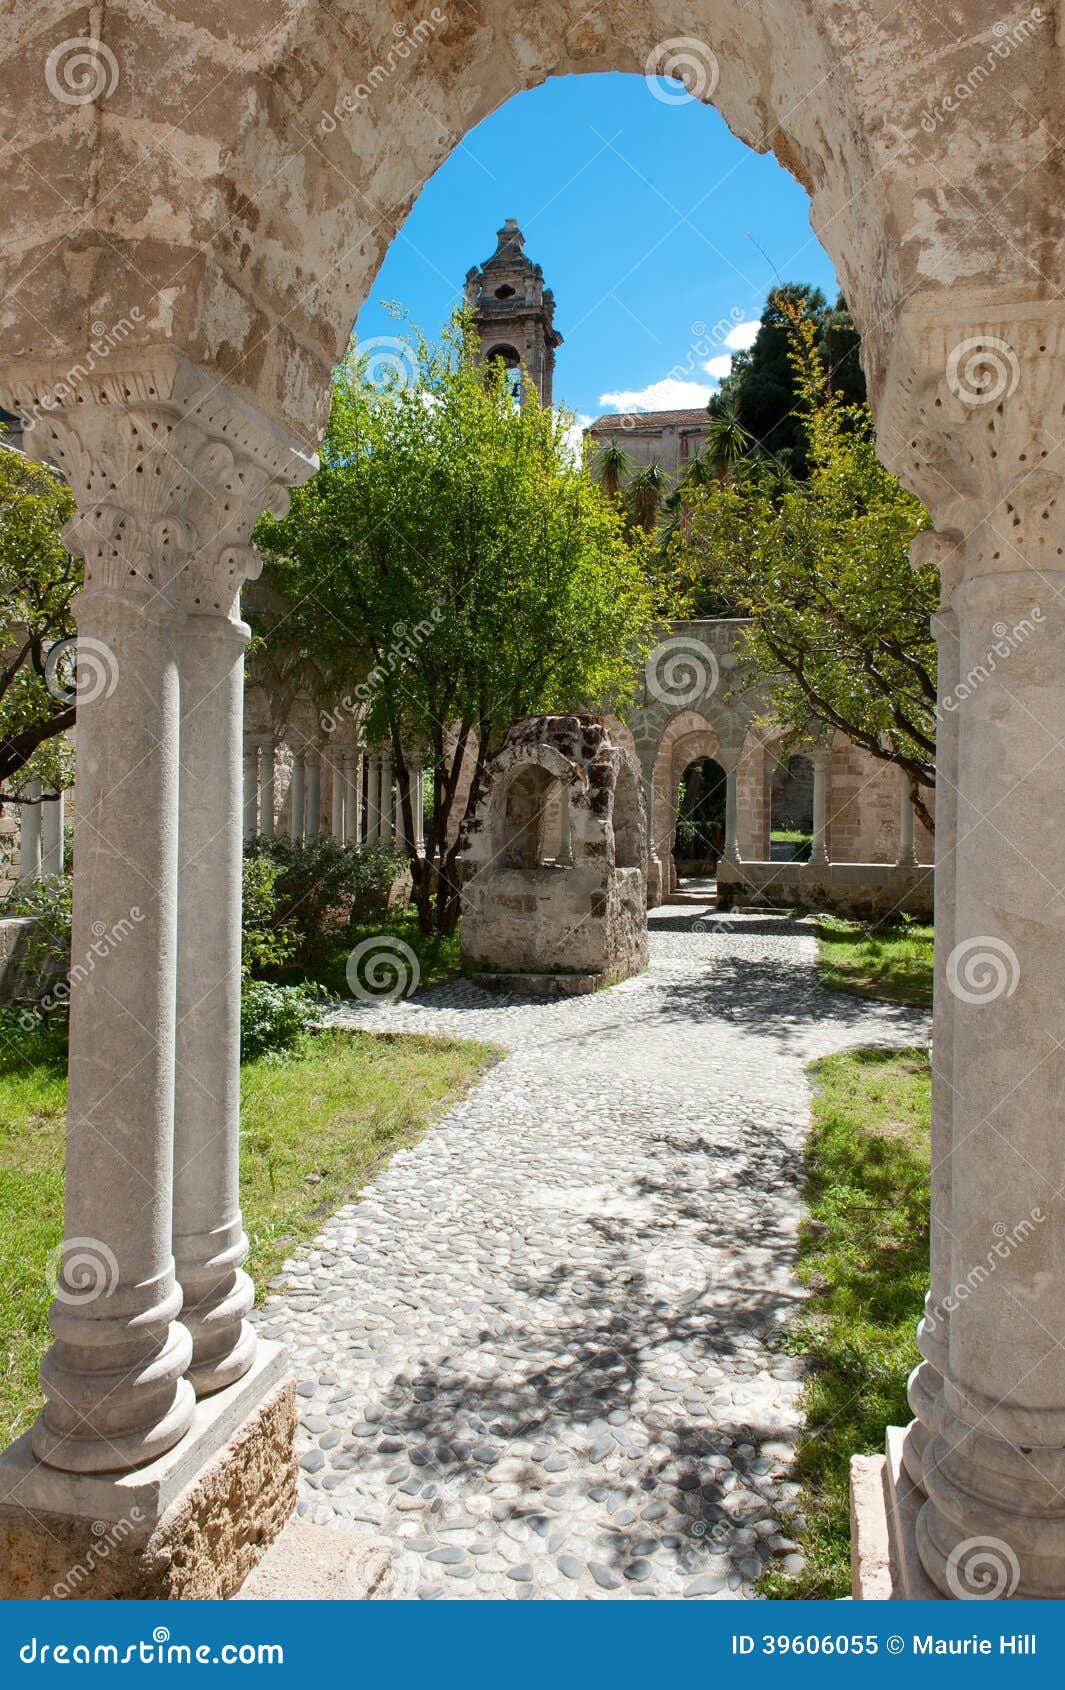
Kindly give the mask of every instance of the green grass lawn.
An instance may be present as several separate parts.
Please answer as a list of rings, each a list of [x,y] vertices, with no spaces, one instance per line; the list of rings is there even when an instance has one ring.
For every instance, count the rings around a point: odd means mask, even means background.
[[[249,1267],[261,1290],[296,1243],[315,1234],[323,1217],[354,1193],[393,1150],[414,1142],[423,1127],[496,1058],[491,1046],[420,1036],[385,1036],[335,1029],[312,1035],[290,1057],[263,1057],[242,1067],[242,1205],[251,1247]],[[66,1089],[65,1051],[59,1039],[6,1044],[0,1058],[0,1282],[4,1289],[0,1319],[0,1447],[26,1428],[38,1407],[37,1365],[48,1340],[48,1258],[61,1242],[63,1122]]]
[[[870,927],[832,917],[823,917],[818,924],[821,978],[827,988],[869,998],[879,999],[926,1007],[932,1000],[933,926],[907,921],[884,928]]]
[[[839,1053],[811,1066],[816,1092],[806,1158],[806,1201],[809,1213],[800,1238],[798,1276],[813,1292],[790,1336],[789,1349],[811,1356],[814,1371],[803,1390],[807,1429],[798,1449],[797,1473],[804,1486],[802,1544],[807,1566],[798,1580],[775,1574],[764,1585],[770,1596],[824,1598],[849,1595],[850,1565],[848,1476],[851,1454],[882,1452],[885,1425],[909,1422],[905,1380],[919,1359],[914,1336],[927,1288],[931,1077],[929,1053],[922,1049],[891,1051],[869,1049]]]

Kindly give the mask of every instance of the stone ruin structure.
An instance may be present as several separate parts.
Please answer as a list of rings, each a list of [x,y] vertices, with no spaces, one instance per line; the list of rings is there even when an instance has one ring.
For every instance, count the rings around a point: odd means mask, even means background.
[[[612,740],[604,719],[589,714],[525,718],[509,730],[502,749],[490,760],[479,802],[462,829],[462,951],[464,966],[484,984],[554,995],[591,991],[642,970],[648,961],[645,858],[646,830],[639,770]]]
[[[859,328],[880,457],[931,513],[911,553],[939,570],[939,731],[930,1290],[909,1397],[913,1415],[871,1473],[864,1519],[891,1531],[890,1579],[875,1577],[858,1518],[857,1594],[964,1597],[974,1542],[1000,1545],[1011,1596],[1065,1597],[1065,1384],[1060,1019],[1065,978],[1059,844],[1065,826],[1065,465],[1060,436],[1065,340],[1060,165],[1062,23],[1055,7],[1003,19],[997,0],[958,0],[949,27],[935,9],[824,0],[705,0],[478,6],[421,20],[399,56],[388,11],[365,0],[218,6],[186,0],[179,10],[114,1],[106,8],[15,7],[0,46],[0,93],[9,145],[0,223],[0,406],[26,420],[26,449],[61,465],[79,510],[67,538],[86,566],[76,611],[80,640],[109,650],[118,682],[80,712],[73,946],[79,955],[138,904],[145,919],[72,994],[66,1236],[40,1419],[0,1460],[0,1592],[43,1595],[94,1542],[93,1523],[125,1519],[138,1486],[143,1525],[106,1563],[110,1594],[228,1596],[295,1506],[294,1383],[286,1357],[252,1329],[238,1186],[244,583],[258,567],[248,539],[263,508],[284,514],[288,489],[311,476],[334,368],[387,249],[421,187],[466,132],[510,96],[558,74],[682,70],[691,96],[715,105],[735,136],[795,174]],[[1038,1214],[1040,1223],[971,1296],[955,1295],[1001,1235]],[[88,1300],[69,1276],[86,1237],[101,1247],[106,1293]],[[1038,633],[995,666],[987,654],[1039,607]],[[714,161],[693,151],[689,175],[713,178]],[[678,31],[696,55],[676,66]]]

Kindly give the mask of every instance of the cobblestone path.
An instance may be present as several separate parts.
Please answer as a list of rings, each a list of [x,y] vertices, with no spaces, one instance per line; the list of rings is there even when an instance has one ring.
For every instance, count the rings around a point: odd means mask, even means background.
[[[345,1007],[338,1019],[370,1028],[438,1032],[495,1041],[510,1054],[412,1149],[402,1152],[295,1257],[258,1317],[261,1332],[291,1345],[299,1381],[303,1514],[391,1539],[397,1552],[397,1594],[434,1598],[749,1596],[769,1560],[800,1568],[788,1530],[797,1491],[789,1473],[803,1366],[776,1343],[801,1300],[792,1271],[808,1093],[802,1065],[812,1057],[853,1043],[906,1043],[928,1036],[924,1014],[822,992],[810,927],[772,917],[715,917],[694,907],[652,911],[652,965],[644,976],[594,996],[552,1003],[497,999],[463,982],[393,1006]]]

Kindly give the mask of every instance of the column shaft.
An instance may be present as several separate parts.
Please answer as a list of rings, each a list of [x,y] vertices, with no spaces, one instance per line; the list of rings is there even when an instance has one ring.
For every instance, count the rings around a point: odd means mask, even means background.
[[[241,1266],[248,1252],[239,1200],[241,872],[241,820],[238,808],[243,702],[243,654],[249,633],[244,625],[221,616],[190,615],[181,636],[179,654],[182,695],[179,857],[179,937],[177,1003],[174,1197],[174,1254],[183,1296],[182,1319],[192,1335],[194,1349],[189,1377],[200,1397],[241,1378],[253,1361],[257,1340],[246,1318],[254,1302],[253,1284]]]
[[[914,834],[914,812],[909,777],[904,770],[900,770],[900,817],[898,867],[911,867],[916,865],[916,858]]]
[[[737,769],[735,765],[726,771],[725,834],[723,855],[728,862],[740,863],[740,856],[738,844],[738,782]]]
[[[304,838],[308,841],[316,839],[320,833],[320,821],[321,801],[320,784],[321,758],[317,750],[309,750],[305,756],[306,784],[306,813]]]
[[[64,843],[65,795],[60,791],[49,797],[41,806],[41,874],[46,877],[62,875],[64,866]]]
[[[305,810],[306,806],[305,789],[304,753],[297,751],[293,757],[289,796],[290,804],[290,836],[293,843],[301,843],[305,836]]]
[[[265,837],[274,837],[275,827],[274,809],[275,805],[275,769],[276,741],[273,736],[264,736],[259,743],[260,802],[259,831]]]
[[[18,876],[20,881],[34,880],[40,877],[42,865],[42,837],[40,796],[41,784],[37,779],[27,784],[23,797],[32,800],[19,806],[20,831],[19,836],[19,863]]]
[[[46,1404],[32,1431],[33,1451],[43,1462],[75,1472],[119,1470],[146,1463],[176,1443],[190,1424],[194,1398],[185,1375],[193,1346],[178,1318],[181,1303],[172,1254],[171,1213],[177,886],[178,674],[175,642],[182,617],[158,600],[103,586],[85,590],[77,605],[79,635],[109,653],[117,683],[78,711],[77,869],[74,900],[64,1255],[50,1320],[56,1338],[40,1369]]]
[[[823,866],[828,864],[827,843],[827,811],[828,751],[815,751],[812,757],[813,771],[813,820],[810,862]]]

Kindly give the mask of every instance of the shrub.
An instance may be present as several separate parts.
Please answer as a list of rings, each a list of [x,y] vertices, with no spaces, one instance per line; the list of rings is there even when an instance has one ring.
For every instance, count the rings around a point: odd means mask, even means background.
[[[57,980],[69,974],[71,965],[72,876],[65,874],[18,883],[0,903],[0,917],[36,917],[36,924],[19,952],[18,966],[29,987],[22,996],[33,1003],[43,999]],[[59,1014],[65,1013],[65,1002],[56,1002],[52,1007]]]
[[[330,932],[343,931],[385,913],[392,885],[407,866],[405,857],[388,846],[355,847],[341,845],[336,839],[326,836],[300,845],[281,838],[257,839],[248,845],[249,860],[275,863],[278,871],[272,883],[275,899],[274,924],[286,929],[293,942],[296,961],[305,962]]]
[[[287,986],[246,979],[242,985],[241,1010],[241,1060],[249,1060],[267,1053],[292,1049],[317,1025],[321,993],[316,988],[305,986]]]
[[[244,857],[242,880],[242,971],[245,977],[255,976],[282,966],[292,958],[296,948],[296,940],[291,925],[280,920],[277,911],[278,898],[277,883],[284,871],[283,863],[267,855],[253,854]]]

